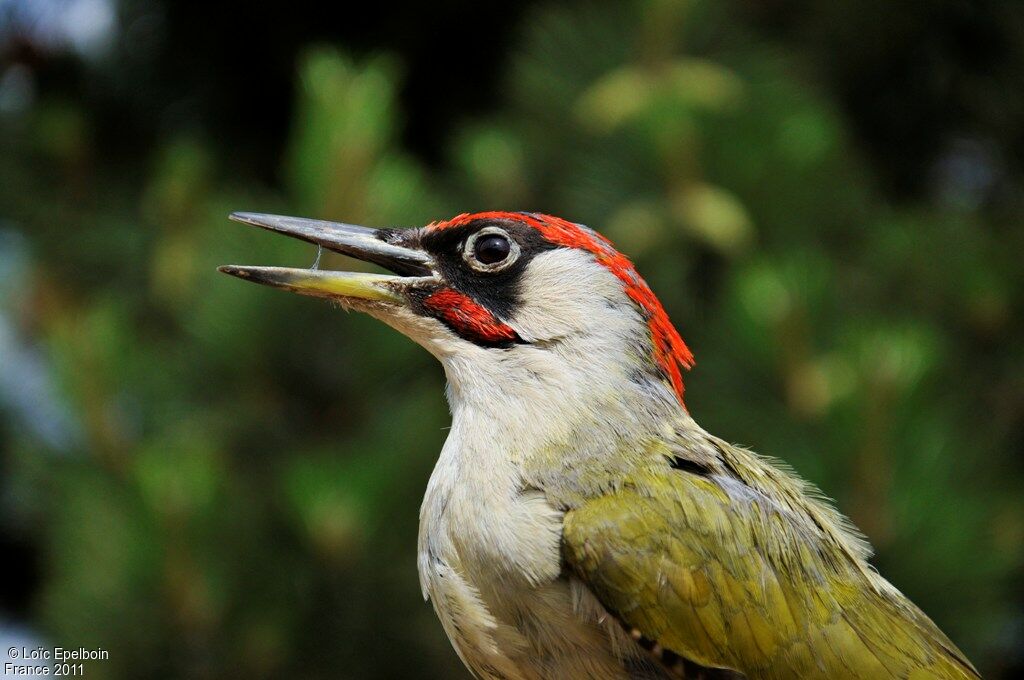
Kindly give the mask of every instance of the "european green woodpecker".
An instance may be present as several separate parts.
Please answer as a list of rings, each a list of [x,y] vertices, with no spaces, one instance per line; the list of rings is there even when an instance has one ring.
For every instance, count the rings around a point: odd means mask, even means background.
[[[231,217],[385,267],[392,275],[252,266],[224,266],[220,270],[240,278],[330,300],[371,315],[409,336],[441,361],[447,378],[453,425],[426,488],[420,515],[418,566],[421,583],[459,657],[476,676],[490,680],[567,679],[766,678],[952,679],[980,677],[970,662],[927,616],[872,568],[868,544],[818,492],[781,465],[719,439],[700,428],[684,406],[682,372],[693,365],[693,357],[647,284],[608,240],[587,227],[540,213],[490,212],[464,215],[416,229],[377,229],[291,217],[238,213]]]

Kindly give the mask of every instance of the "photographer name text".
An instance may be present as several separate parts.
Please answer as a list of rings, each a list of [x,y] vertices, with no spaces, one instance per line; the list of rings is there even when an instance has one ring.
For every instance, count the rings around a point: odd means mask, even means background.
[[[101,661],[109,659],[109,652],[105,649],[80,647],[76,648],[55,647],[51,648],[40,646],[38,647],[10,647],[7,651],[8,660],[4,664],[4,676],[85,676],[85,667],[82,661]]]

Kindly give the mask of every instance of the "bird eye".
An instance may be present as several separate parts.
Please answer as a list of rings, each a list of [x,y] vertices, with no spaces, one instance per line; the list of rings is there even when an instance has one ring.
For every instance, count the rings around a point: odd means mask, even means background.
[[[515,261],[519,254],[518,245],[502,229],[495,227],[488,227],[473,235],[466,243],[464,253],[464,259],[475,269],[483,271],[495,271],[501,269]]]
[[[477,260],[484,264],[495,264],[502,261],[507,258],[511,250],[510,242],[504,237],[496,234],[486,236],[477,240],[474,246],[474,254]]]

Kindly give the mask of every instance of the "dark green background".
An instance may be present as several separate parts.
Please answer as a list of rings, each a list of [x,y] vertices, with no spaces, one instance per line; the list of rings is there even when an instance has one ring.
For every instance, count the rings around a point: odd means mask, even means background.
[[[466,677],[418,587],[414,561],[418,502],[448,424],[441,371],[423,350],[372,320],[218,275],[223,263],[309,265],[313,249],[226,221],[230,210],[279,212],[376,225],[414,225],[481,208],[551,212],[599,228],[636,260],[698,358],[686,382],[690,411],[710,432],[786,461],[818,485],[869,535],[881,571],[937,620],[991,679],[1024,671],[1024,354],[1022,324],[1024,229],[1024,4],[1013,2],[839,0],[589,3],[377,3],[355,8],[306,0],[267,4],[122,0],[103,38],[83,47],[59,39],[60,14],[80,0],[0,2],[0,552],[0,632],[25,627],[47,644],[109,648],[111,659],[88,665],[89,678],[240,677]],[[363,266],[325,255],[327,268]]]

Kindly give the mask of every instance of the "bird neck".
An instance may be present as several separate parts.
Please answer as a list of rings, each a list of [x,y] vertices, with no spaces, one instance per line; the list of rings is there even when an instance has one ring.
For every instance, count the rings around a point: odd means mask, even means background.
[[[512,466],[518,469],[550,463],[554,465],[569,452],[592,461],[614,455],[624,447],[637,446],[662,436],[676,422],[691,421],[670,385],[652,367],[600,359],[617,355],[589,346],[574,346],[574,340],[565,339],[552,348],[519,348],[513,352],[482,352],[475,356],[457,355],[444,358],[453,423],[449,444],[465,466]]]

